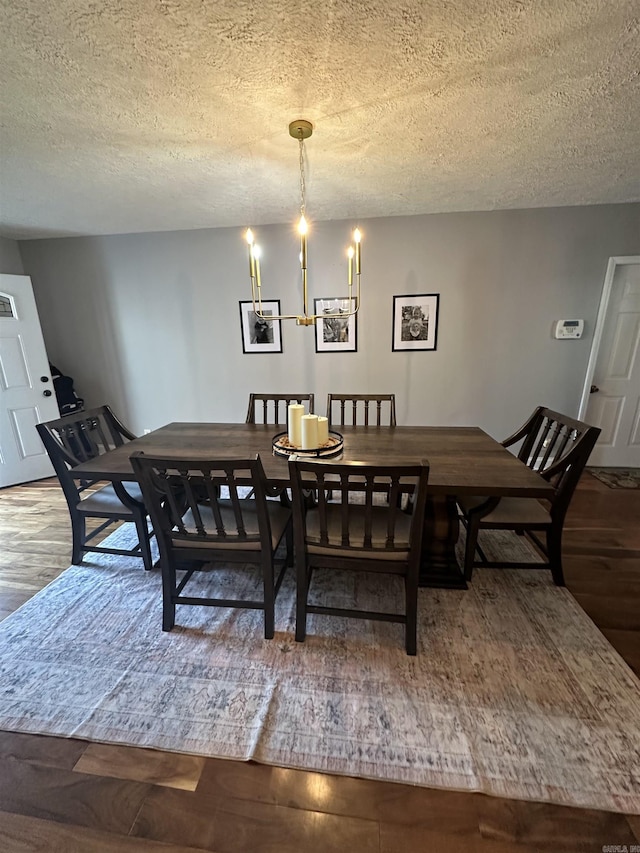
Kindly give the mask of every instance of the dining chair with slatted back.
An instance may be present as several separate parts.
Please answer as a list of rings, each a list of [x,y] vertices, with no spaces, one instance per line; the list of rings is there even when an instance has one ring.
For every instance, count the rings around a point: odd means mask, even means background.
[[[307,613],[395,622],[405,625],[405,645],[407,654],[415,655],[417,651],[417,626],[418,582],[429,471],[428,462],[402,466],[381,464],[314,462],[294,457],[288,460],[293,499],[297,595],[296,614],[296,640],[302,642],[306,638]],[[317,603],[317,591],[312,604],[308,600],[315,569],[328,569],[337,572],[371,572],[399,575],[404,581],[404,611],[400,613]],[[408,492],[414,494],[413,513],[400,510],[401,495]],[[317,505],[310,508],[304,497],[310,488],[317,496]],[[329,490],[340,495],[339,503],[328,499]],[[377,501],[375,497],[388,494],[389,502]]]
[[[395,394],[339,394],[329,393],[327,400],[327,415],[329,427],[337,425],[389,426],[396,427],[396,417]],[[328,498],[333,497],[329,491]]]
[[[260,458],[246,459],[231,458],[206,460],[148,456],[139,451],[131,455],[131,463],[143,493],[157,536],[163,585],[163,631],[169,631],[174,627],[177,605],[257,609],[264,612],[264,635],[266,639],[274,638],[275,600],[287,567],[292,564],[293,547],[292,514],[290,507],[266,499],[269,489]],[[213,593],[214,582],[205,588],[191,582],[195,573],[211,571],[215,581],[216,562],[258,565],[261,576],[258,586],[231,598]],[[249,485],[253,490],[253,500],[242,499],[240,489]],[[286,542],[286,555],[276,558],[276,552],[282,540]],[[196,591],[191,595],[183,593],[188,584]],[[276,563],[282,563],[277,578],[274,571]],[[178,571],[185,573],[178,581]]]
[[[396,426],[396,417],[395,394],[337,394],[329,393],[327,401],[327,417],[330,425],[350,425],[379,426],[383,425]]]
[[[516,497],[482,497],[466,496],[457,498],[461,520],[466,530],[464,573],[467,580],[471,579],[474,567],[507,568],[550,568],[555,585],[564,586],[565,582],[562,564],[562,537],[565,517],[577,484],[600,433],[600,429],[547,408],[539,406],[521,428],[502,442],[505,447],[519,446],[517,457],[554,486],[554,494],[549,501]],[[526,536],[543,559],[539,562],[508,562],[488,560],[478,541],[481,530],[509,530]],[[541,539],[539,534],[544,534],[545,540]]]
[[[125,485],[118,483],[100,486],[98,482],[74,476],[74,468],[81,463],[121,446],[136,437],[115,415],[108,405],[99,407],[35,425],[54,468],[67,502],[72,526],[72,564],[80,564],[85,552],[116,554],[141,557],[146,570],[152,569],[152,562],[147,514],[139,487],[134,483]],[[94,544],[111,527],[120,522],[134,522],[139,542],[132,548],[117,548]],[[101,523],[87,533],[87,519],[100,519]]]
[[[249,404],[245,423],[257,423],[279,425],[287,425],[288,404],[306,404],[308,408],[308,414],[314,414],[314,393],[296,394],[269,394],[251,393],[249,397]]]

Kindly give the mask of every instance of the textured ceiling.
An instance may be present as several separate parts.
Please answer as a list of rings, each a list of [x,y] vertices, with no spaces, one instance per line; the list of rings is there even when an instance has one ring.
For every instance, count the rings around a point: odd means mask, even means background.
[[[1,93],[0,235],[17,238],[168,230],[292,221],[298,204],[298,149],[287,129],[290,121],[303,116],[314,124],[314,134],[307,144],[307,209],[312,220],[635,201],[640,200],[640,5],[634,0],[239,0],[0,0]]]

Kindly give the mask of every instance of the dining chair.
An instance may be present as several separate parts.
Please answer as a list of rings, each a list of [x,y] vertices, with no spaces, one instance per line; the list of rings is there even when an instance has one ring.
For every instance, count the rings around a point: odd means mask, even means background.
[[[175,623],[176,605],[258,609],[264,611],[264,635],[266,639],[274,638],[275,600],[287,567],[293,563],[292,511],[289,507],[266,499],[269,488],[260,458],[246,459],[229,458],[210,460],[148,456],[139,451],[131,455],[131,463],[139,483],[154,526],[159,547],[163,589],[163,631],[170,631]],[[252,564],[260,567],[262,594],[253,598],[227,598],[222,596],[182,594],[196,572],[215,570],[212,562]],[[248,484],[253,488],[254,497],[250,500],[241,498],[239,490]],[[276,560],[276,552],[283,538],[286,544],[286,555]],[[277,562],[283,562],[276,579],[275,568]],[[178,581],[178,572],[182,570],[186,573]],[[222,486],[229,498],[221,497]]]
[[[327,400],[327,415],[329,427],[337,424],[341,426],[350,425],[378,426],[387,425],[395,427],[396,423],[395,394],[335,394],[329,393]],[[327,495],[330,500],[332,495],[330,490]],[[399,501],[403,497],[399,495]]]
[[[249,404],[245,423],[258,423],[278,425],[287,423],[288,405],[292,403],[307,404],[308,408],[308,414],[314,414],[314,393],[298,394],[269,394],[251,393],[249,397]]]
[[[329,393],[327,401],[327,416],[329,425],[372,425],[379,426],[383,425],[396,426],[395,394],[335,394]]]
[[[108,405],[35,425],[56,473],[67,502],[72,526],[72,564],[80,564],[85,552],[116,554],[141,557],[146,570],[152,569],[152,562],[147,515],[139,485],[132,483],[126,485],[115,483],[98,487],[98,481],[74,477],[74,468],[79,464],[122,445],[136,437],[115,415]],[[134,522],[138,538],[137,544],[131,549],[114,548],[93,544],[107,528],[121,522]],[[87,532],[87,519],[99,519],[103,521],[97,527]]]
[[[600,429],[539,405],[521,428],[502,442],[504,448],[520,444],[517,456],[526,465],[537,472],[554,486],[553,496],[547,502],[532,498],[508,497],[457,497],[461,520],[466,530],[466,540],[464,562],[464,575],[467,580],[471,579],[474,567],[481,566],[493,568],[550,568],[555,585],[565,586],[562,562],[562,537],[565,517],[577,484],[600,433]],[[483,530],[508,530],[526,536],[544,560],[537,562],[512,562],[489,560],[479,544],[479,533]],[[539,534],[544,534],[545,540],[541,539]]]
[[[418,583],[429,469],[428,463],[396,466],[381,464],[314,462],[291,457],[289,463],[293,507],[297,594],[296,609],[296,641],[305,641],[308,613],[396,622],[405,625],[405,646],[408,655],[415,655],[417,650],[417,623]],[[313,574],[316,569],[394,574],[403,578],[405,591],[404,613],[397,613],[308,603]],[[403,512],[399,507],[401,495],[407,492],[414,493],[413,513]],[[309,507],[304,495],[309,488],[317,494],[317,506]],[[374,499],[379,493],[390,494],[389,504],[378,504]],[[329,501],[327,494],[330,490],[339,493],[340,502]]]

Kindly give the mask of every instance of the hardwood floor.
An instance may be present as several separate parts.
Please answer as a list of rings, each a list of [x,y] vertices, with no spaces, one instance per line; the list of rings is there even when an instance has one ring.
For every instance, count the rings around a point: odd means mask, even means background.
[[[601,851],[604,845],[640,846],[640,817],[342,777],[239,762],[198,758],[150,750],[87,743],[78,740],[0,732],[0,850],[7,853],[43,850],[64,853],[176,853],[180,851],[316,853],[347,850],[382,853],[437,851],[444,853],[527,853],[534,851]],[[566,583],[576,599],[635,672],[640,674],[640,491],[613,490],[586,474],[579,486],[567,520],[564,546]],[[0,490],[0,619],[8,615],[70,564],[70,526],[66,506],[56,479]]]

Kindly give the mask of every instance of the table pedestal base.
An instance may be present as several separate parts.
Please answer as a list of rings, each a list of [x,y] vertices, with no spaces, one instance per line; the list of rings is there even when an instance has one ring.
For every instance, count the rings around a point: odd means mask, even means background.
[[[427,500],[423,538],[422,556],[419,583],[420,587],[428,587],[458,589],[467,589],[467,584],[457,559],[455,551],[460,526],[454,497],[446,495],[430,495]]]

